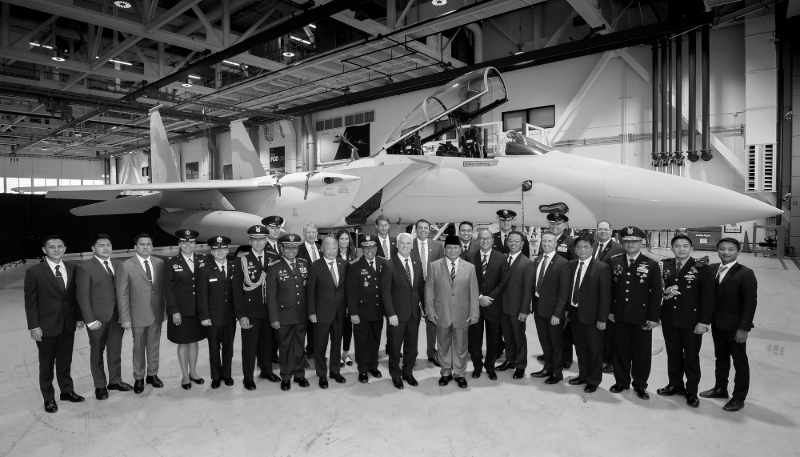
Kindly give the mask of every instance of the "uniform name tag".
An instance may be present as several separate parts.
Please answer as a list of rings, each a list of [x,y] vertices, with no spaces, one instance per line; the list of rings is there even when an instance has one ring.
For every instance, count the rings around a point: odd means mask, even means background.
[[[369,273],[369,271],[367,270],[363,270],[362,268],[361,273],[363,275],[368,275]]]
[[[209,278],[209,282],[215,282],[219,280],[216,278]]]

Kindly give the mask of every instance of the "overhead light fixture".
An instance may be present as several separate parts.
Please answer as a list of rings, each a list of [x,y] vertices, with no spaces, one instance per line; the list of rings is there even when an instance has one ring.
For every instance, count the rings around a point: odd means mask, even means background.
[[[113,2],[115,6],[122,9],[128,9],[132,7],[131,3],[127,1],[121,0],[117,0]]]
[[[188,88],[192,87],[194,86],[190,83],[192,82],[185,82],[187,83],[182,83],[182,86]]]
[[[294,53],[289,51],[286,51],[281,54],[285,57],[294,57],[295,55]]]
[[[290,34],[290,39],[300,42],[304,44],[311,45],[311,42],[307,40],[299,38],[300,37],[291,36]]]
[[[309,24],[309,27],[314,28],[316,28],[316,25],[313,24]]]
[[[198,79],[196,80],[203,79],[200,76],[192,75],[187,76],[192,79]]]
[[[54,55],[50,58],[53,60],[57,62],[65,62],[63,61],[67,60],[59,55]]]
[[[232,62],[227,60],[223,60],[223,63],[226,64],[238,67],[241,65],[238,63]]]
[[[130,66],[134,65],[132,63],[118,60],[113,59],[109,59],[110,62],[117,63],[123,65]]]
[[[28,43],[32,46],[37,47],[42,47],[46,49],[52,50],[53,49],[52,46],[46,45],[42,45],[38,43],[34,42],[32,42]]]
[[[447,0],[432,0],[432,2],[431,2],[433,6],[443,6],[447,4]]]

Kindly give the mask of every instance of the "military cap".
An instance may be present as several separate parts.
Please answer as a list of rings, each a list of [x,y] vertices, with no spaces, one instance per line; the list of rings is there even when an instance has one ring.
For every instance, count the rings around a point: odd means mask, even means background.
[[[361,247],[367,247],[376,246],[378,237],[376,235],[372,235],[360,234],[358,240],[358,242]]]
[[[445,240],[445,246],[450,245],[456,245],[461,246],[461,241],[459,237],[455,235],[448,235]]]
[[[286,248],[296,248],[303,242],[300,236],[292,233],[288,233],[279,237],[278,241]]]
[[[632,226],[628,226],[623,228],[620,232],[623,241],[639,241],[644,239],[645,235],[644,231],[637,227]]]
[[[279,227],[283,226],[284,222],[283,218],[279,216],[269,216],[263,219],[262,220],[262,224],[266,226],[272,226]]]
[[[498,210],[496,213],[500,220],[510,220],[516,217],[517,215],[515,211],[509,210],[503,209],[505,210]]]
[[[227,248],[230,243],[231,243],[231,239],[227,237],[223,236],[218,236],[210,238],[206,243],[211,247]]]
[[[199,232],[189,229],[182,229],[175,232],[175,236],[179,238],[180,241],[195,241],[198,236],[199,236]]]
[[[568,215],[562,214],[551,213],[547,215],[547,220],[553,222],[568,222],[570,217],[566,216]]]
[[[250,227],[247,231],[251,238],[265,238],[268,231],[264,225],[255,225]]]

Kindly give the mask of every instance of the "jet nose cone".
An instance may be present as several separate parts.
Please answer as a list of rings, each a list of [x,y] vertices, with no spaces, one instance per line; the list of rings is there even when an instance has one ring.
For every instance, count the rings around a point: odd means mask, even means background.
[[[743,194],[710,184],[664,173],[617,165],[612,165],[608,170],[606,177],[606,217],[617,224],[634,225],[644,228],[664,228],[697,227],[748,221],[782,214],[781,210]]]

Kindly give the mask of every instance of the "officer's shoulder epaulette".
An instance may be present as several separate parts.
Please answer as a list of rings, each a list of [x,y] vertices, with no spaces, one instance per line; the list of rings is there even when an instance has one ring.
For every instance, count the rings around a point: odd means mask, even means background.
[[[271,261],[268,265],[268,266],[272,266],[277,264],[280,263],[280,260],[273,260],[275,261]]]
[[[611,259],[613,259],[619,257],[623,255],[622,253],[617,253],[619,254],[616,254],[612,256],[611,255]]]
[[[304,258],[298,258],[300,257],[296,258],[296,261],[307,262],[309,262]]]

